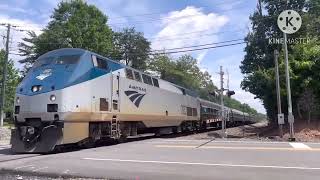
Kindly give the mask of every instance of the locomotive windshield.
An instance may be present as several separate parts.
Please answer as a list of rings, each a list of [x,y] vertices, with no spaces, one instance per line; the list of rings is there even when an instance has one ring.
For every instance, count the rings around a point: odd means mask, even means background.
[[[36,62],[33,67],[35,68],[44,66],[52,64],[62,65],[77,64],[79,60],[81,55],[65,55],[63,56],[53,57],[49,57],[39,58]]]

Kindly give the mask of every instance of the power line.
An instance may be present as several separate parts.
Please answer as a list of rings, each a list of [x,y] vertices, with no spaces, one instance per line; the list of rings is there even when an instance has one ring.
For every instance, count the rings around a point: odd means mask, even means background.
[[[246,29],[241,29],[240,31],[240,29],[236,31],[224,31],[212,33],[206,34],[201,34],[197,36],[188,37],[184,37],[170,38],[164,38],[160,37],[159,39],[154,40],[152,40],[157,42],[159,41],[163,41],[174,40],[189,39],[197,38],[206,36],[210,36],[214,35],[227,33],[230,32],[240,32]]]
[[[169,50],[185,49],[197,47],[207,46],[210,45],[221,44],[230,42],[243,41],[245,40],[242,38],[240,39],[229,40],[225,41],[212,43],[202,44],[198,45],[188,46],[173,48],[160,50],[152,50],[152,52],[160,51]]]
[[[148,55],[151,55],[166,54],[172,54],[186,52],[198,51],[201,50],[212,49],[224,47],[233,46],[243,44],[247,42],[240,42],[238,43],[227,44],[223,45],[215,46],[200,48],[192,49],[188,50],[174,51],[168,52],[152,53]]]
[[[220,44],[222,43],[233,42],[237,40],[228,40],[230,41],[225,41],[214,43],[200,45],[185,47],[175,48],[164,50],[158,50],[148,51],[150,52],[146,55],[150,55],[167,54],[173,54],[187,52],[199,51],[200,50],[213,49],[232,46],[243,44],[245,43],[244,41],[235,43],[219,45],[217,46],[213,46],[198,48],[194,48],[185,50],[171,51],[173,50],[182,49],[184,48],[199,47],[207,45]],[[24,55],[22,54],[12,52],[8,54],[10,54],[22,56]],[[138,55],[141,53],[131,53],[131,55]],[[239,40],[241,40],[240,38]],[[163,52],[160,52],[161,51]]]
[[[152,22],[166,20],[170,21],[175,20],[183,19],[186,18],[190,18],[198,16],[206,16],[206,14],[197,14],[193,15],[188,15],[172,18],[165,17],[161,18],[154,18],[146,20],[136,21],[131,21],[127,23],[121,22],[123,23],[113,23],[107,24],[111,26],[115,25],[119,25],[122,26],[120,25],[127,26],[129,24],[142,24],[148,22]],[[227,12],[232,10],[239,9],[247,8],[247,5],[243,6],[241,6],[236,8],[232,8],[219,11],[221,12]]]

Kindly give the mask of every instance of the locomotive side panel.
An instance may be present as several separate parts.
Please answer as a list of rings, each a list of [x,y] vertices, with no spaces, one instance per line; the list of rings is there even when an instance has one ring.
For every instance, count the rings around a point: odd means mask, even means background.
[[[182,106],[189,106],[196,109],[199,113],[197,99],[193,97],[166,90],[161,88],[161,82],[159,79],[159,87],[157,87],[140,82],[124,77],[120,77],[120,112],[119,119],[122,121],[142,121],[148,127],[176,126],[180,125],[182,121],[191,120],[198,120],[198,115],[192,116],[188,116],[182,112]]]

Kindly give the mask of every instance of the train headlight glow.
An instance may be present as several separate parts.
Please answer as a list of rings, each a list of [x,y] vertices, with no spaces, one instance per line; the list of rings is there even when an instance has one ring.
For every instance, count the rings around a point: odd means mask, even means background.
[[[36,86],[32,86],[31,90],[33,91],[31,92],[37,92],[41,90],[42,88],[42,86],[38,85],[34,85]]]
[[[55,101],[56,100],[56,96],[55,95],[51,95],[50,98],[51,101]]]
[[[33,92],[37,92],[38,91],[38,87],[37,86],[33,86],[32,89]]]
[[[16,97],[16,103],[19,104],[20,102],[20,98],[18,97]]]

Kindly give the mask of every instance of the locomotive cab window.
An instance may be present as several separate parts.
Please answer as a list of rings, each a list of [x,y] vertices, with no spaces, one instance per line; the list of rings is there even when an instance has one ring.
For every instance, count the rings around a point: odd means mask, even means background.
[[[142,78],[144,82],[145,83],[150,85],[154,85],[152,83],[152,80],[150,76],[143,74],[142,73]]]
[[[134,79],[133,76],[133,71],[130,69],[126,68],[126,77],[129,79]]]
[[[48,65],[53,63],[54,61],[54,57],[45,57],[47,58],[43,58],[36,60],[36,61],[33,66],[33,68],[36,68],[42,66]]]
[[[152,78],[154,86],[159,87],[158,79]]]
[[[141,77],[139,72],[135,71],[134,70],[134,74],[135,80],[141,82]]]
[[[92,58],[93,63],[95,67],[97,67],[101,69],[107,70],[109,69],[107,61],[99,57],[97,57],[93,55]]]
[[[56,60],[56,64],[64,65],[65,64],[75,64],[79,61],[80,57],[80,55],[64,55],[66,56],[62,56],[58,57],[57,62]]]

